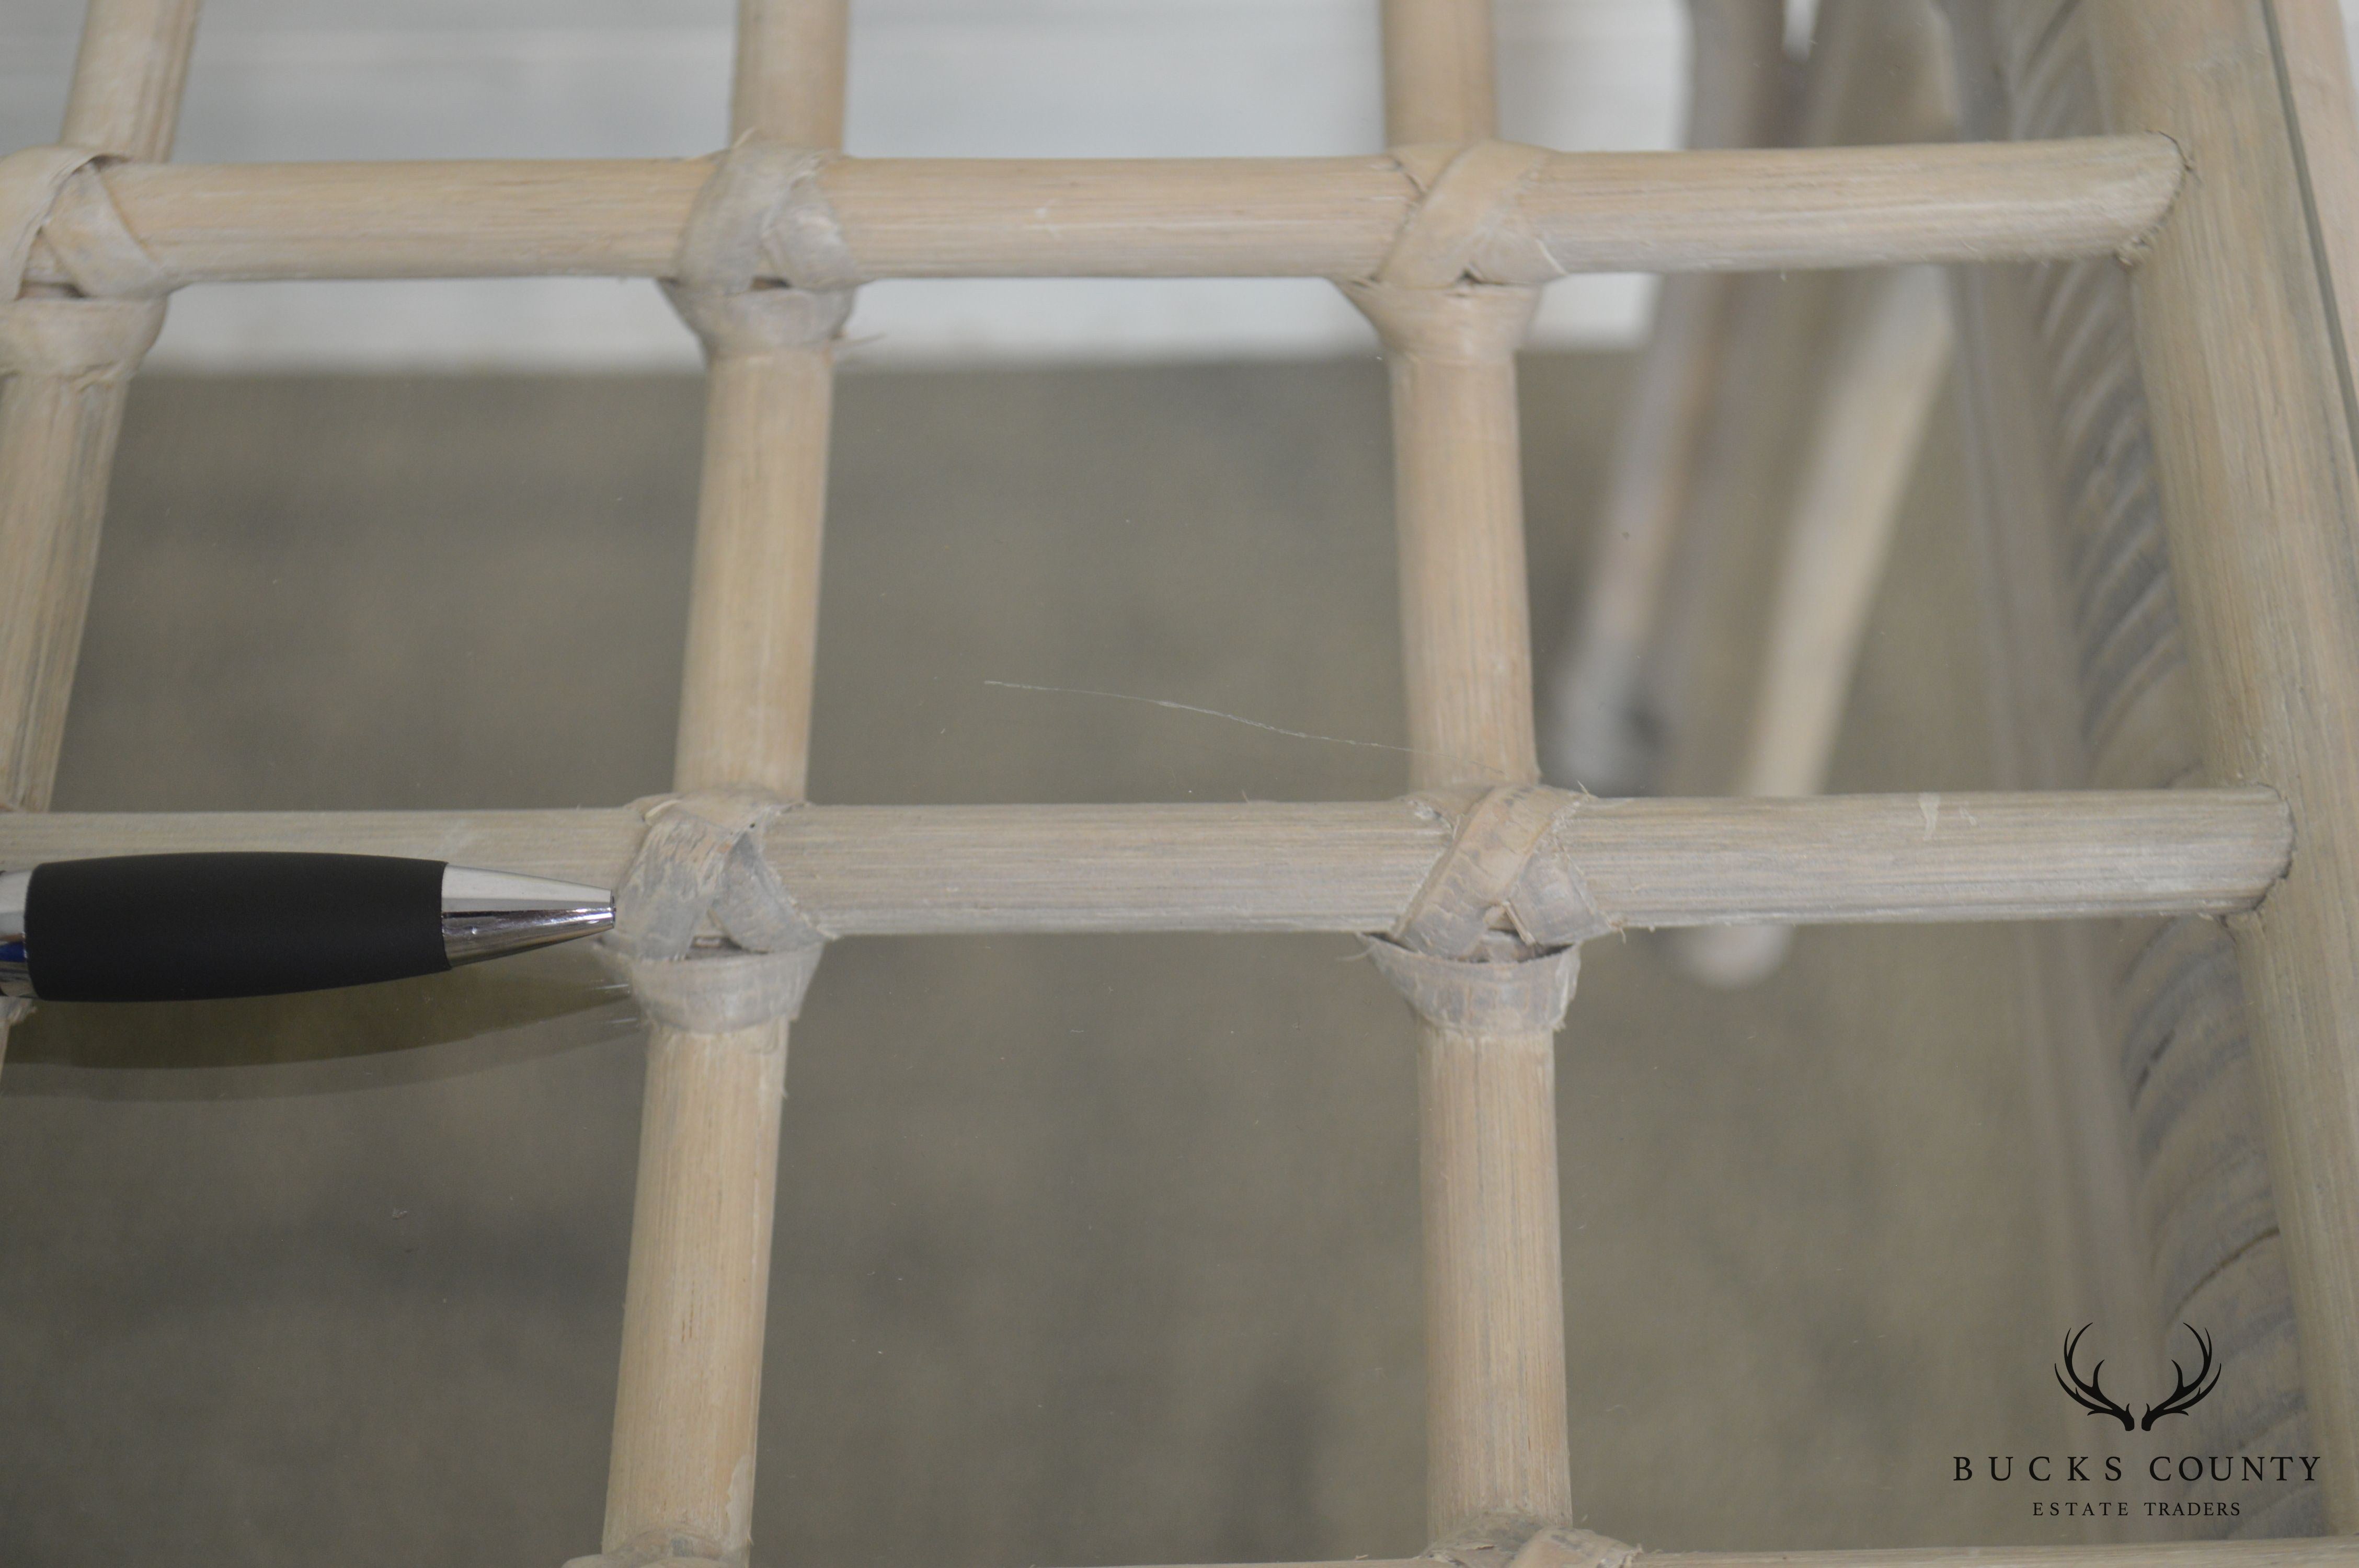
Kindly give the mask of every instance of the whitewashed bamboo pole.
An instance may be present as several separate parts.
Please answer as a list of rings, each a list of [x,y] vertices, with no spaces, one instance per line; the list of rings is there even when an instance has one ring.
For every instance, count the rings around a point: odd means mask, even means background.
[[[1551,1033],[1487,1032],[1421,1019],[1419,1071],[1427,1402],[1428,1531],[1439,1542],[1501,1517],[1542,1525],[1571,1521]],[[1514,352],[1537,300],[1533,290],[1469,283],[1405,287],[1386,273],[1352,295],[1379,330],[1389,364],[1410,773],[1419,786],[1537,783]],[[1386,134],[1396,146],[1464,146],[1495,135],[1489,0],[1388,0],[1384,9]]]
[[[2191,1541],[2053,1546],[1924,1547],[1835,1551],[1680,1552],[1640,1551],[1628,1568],[2348,1568],[2359,1560],[2359,1542],[2346,1537],[2249,1541]]]
[[[1643,666],[1656,641],[1666,581],[1726,358],[1737,280],[1727,273],[1665,276],[1620,431],[1610,482],[1595,520],[1590,569],[1545,695],[1548,719],[1541,734],[1549,772],[1560,783],[1617,795],[1642,789],[1650,782],[1654,736],[1643,706]],[[1784,0],[1690,0],[1691,61],[1687,146],[1691,149],[1756,146],[1771,141],[1785,110]]]
[[[2292,870],[2256,914],[2234,921],[2281,1227],[2288,1245],[2302,1366],[2330,1529],[2359,1531],[2359,457],[2350,349],[2311,178],[2332,161],[2305,160],[2307,141],[2354,135],[2347,118],[2293,119],[2298,97],[2267,0],[2087,0],[2096,78],[2109,124],[2170,134],[2194,171],[2178,205],[2131,272],[2133,311],[2177,596],[2200,702],[2206,772],[2213,781],[2268,783],[2285,794],[2298,837]]]
[[[1531,283],[1559,273],[1725,271],[2101,256],[2136,243],[2168,208],[2181,168],[2163,138],[2127,136],[2035,143],[1551,155],[1516,196],[1515,230],[1538,243],[1479,251],[1472,266],[1484,281]],[[1416,203],[1416,187],[1391,157],[1348,158],[1121,160],[837,159],[820,180],[861,278],[1002,276],[1369,276]],[[488,161],[117,166],[103,177],[126,225],[175,282],[567,275],[667,276],[707,165],[681,160]],[[37,247],[29,277],[61,283],[69,276],[50,246]]]
[[[1531,1559],[1549,1564],[1585,1563],[1595,1568],[2351,1568],[2359,1563],[2359,1540],[2329,1537],[2280,1540],[2182,1541],[2080,1545],[2017,1545],[1782,1551],[1670,1552],[1635,1548],[1583,1532],[1573,1551],[1545,1551],[1553,1543],[1544,1537]],[[1421,1558],[1319,1563],[1207,1565],[1201,1568],[1427,1568],[1435,1559]]]
[[[0,809],[36,810],[46,806],[53,781],[130,364],[50,372],[28,368],[0,381]],[[94,0],[89,9],[60,136],[61,144],[136,159],[158,160],[168,156],[199,8],[197,0]],[[27,301],[46,298],[44,308],[85,313],[28,271]],[[108,303],[86,308],[92,317],[155,308]],[[154,327],[133,322],[130,338]]]
[[[1555,840],[1614,924],[1639,928],[1758,921],[1813,923],[2038,919],[2136,914],[2231,914],[2252,908],[2284,872],[2292,846],[2285,808],[2269,790],[1845,795],[1780,799],[1593,800],[1560,823]],[[1449,827],[1401,800],[1378,803],[1036,806],[805,806],[766,829],[766,857],[810,920],[833,935],[1188,930],[1380,932],[1393,927],[1450,839]],[[612,887],[638,848],[645,824],[628,809],[557,811],[0,815],[0,868],[96,855],[236,849],[330,850],[429,857]]]
[[[18,302],[0,297],[0,316],[38,310],[50,319],[26,325],[20,347],[15,324],[0,330],[0,812],[42,810],[49,802],[94,570],[106,492],[131,373],[161,323],[161,301],[81,301],[36,280]],[[61,130],[60,143],[136,159],[158,160],[169,156],[198,12],[198,0],[91,0]],[[5,1055],[9,1016],[0,1010],[0,1057]],[[60,351],[80,339],[78,354]]]
[[[200,7],[199,0],[93,0],[87,10],[60,135],[63,145],[102,149],[128,159],[153,162],[168,157],[173,144]]]
[[[1494,32],[1489,0],[1383,0],[1381,27],[1386,135],[1391,145],[1453,144],[1495,134],[1496,116]]]
[[[651,1024],[634,1227],[603,1548],[610,1560],[703,1556],[741,1563],[750,1551],[765,1328],[788,1022],[780,1018],[731,1033],[705,1034]],[[700,324],[711,361],[705,447],[676,771],[681,789],[751,786],[799,799],[805,787],[832,387],[832,328],[808,341],[777,341],[734,326]],[[846,29],[845,0],[740,0],[732,135],[831,148],[841,140]]]

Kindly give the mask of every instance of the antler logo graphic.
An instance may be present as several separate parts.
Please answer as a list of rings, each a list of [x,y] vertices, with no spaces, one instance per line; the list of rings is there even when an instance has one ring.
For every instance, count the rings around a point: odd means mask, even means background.
[[[2190,1379],[2179,1361],[2172,1361],[2178,1386],[2163,1402],[2147,1405],[2142,1418],[2134,1418],[2129,1410],[2105,1394],[2101,1385],[2103,1360],[2097,1362],[2085,1380],[2078,1373],[2073,1359],[2078,1344],[2093,1325],[2085,1324],[2064,1339],[2062,1366],[2053,1368],[2060,1388],[2089,1413],[2118,1419],[2125,1431],[2139,1430],[2151,1431],[2157,1421],[2169,1415],[2185,1413],[2211,1393],[2218,1382],[2218,1371],[2213,1365],[2212,1341],[2191,1325],[2184,1325],[2199,1345],[2203,1357],[2193,1379]]]
[[[2101,1385],[2103,1360],[2098,1361],[2086,1380],[2082,1380],[2073,1368],[2073,1355],[2078,1343],[2093,1325],[2084,1324],[2081,1329],[2068,1336],[2064,1340],[2062,1368],[2054,1368],[2059,1384],[2070,1397],[2090,1413],[2118,1418],[2125,1432],[2135,1430],[2136,1422],[2129,1410],[2114,1400],[2103,1391]]]
[[[2164,1416],[2184,1413],[2208,1395],[2218,1381],[2218,1372],[2213,1364],[2212,1341],[2191,1325],[2184,1325],[2199,1345],[2203,1357],[2193,1380],[2189,1380],[2176,1358],[2172,1363],[2178,1385],[2171,1395],[2160,1404],[2149,1406],[2141,1421],[2141,1430],[2150,1431],[2158,1420]]]

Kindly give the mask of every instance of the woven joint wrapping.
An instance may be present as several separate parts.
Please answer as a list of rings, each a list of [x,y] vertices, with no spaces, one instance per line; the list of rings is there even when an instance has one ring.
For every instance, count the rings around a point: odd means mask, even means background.
[[[1390,348],[1423,358],[1494,357],[1509,353],[1525,330],[1537,300],[1534,286],[1566,276],[1521,212],[1521,193],[1551,156],[1546,149],[1489,139],[1462,145],[1396,148],[1393,157],[1419,196],[1374,274],[1341,282],[1345,294],[1375,325]]]
[[[664,286],[671,303],[714,356],[746,355],[826,342],[837,336],[850,313],[858,271],[818,179],[831,156],[749,135],[720,156],[693,205],[680,242],[673,278]]]
[[[1583,796],[1538,786],[1512,786],[1478,793],[1417,796],[1423,806],[1455,822],[1452,839],[1389,935],[1364,939],[1375,963],[1430,1025],[1472,1033],[1551,1033],[1560,1026],[1577,981],[1580,943],[1612,929],[1554,830],[1559,820],[1578,809]]]
[[[637,804],[650,828],[615,895],[615,926],[603,943],[607,962],[630,984],[642,1010],[655,1022],[682,1031],[717,1034],[795,1017],[822,951],[826,935],[804,918],[762,854],[762,833],[768,823],[793,805],[757,792],[708,792],[656,797]]]
[[[1524,187],[1551,156],[1545,148],[1487,139],[1457,147],[1430,146],[1397,148],[1394,158],[1420,191],[1419,199],[1369,283],[1395,288],[1437,289],[1471,282],[1526,286],[1546,282],[1564,275],[1521,217],[1519,197]]]
[[[125,226],[98,173],[109,156],[88,148],[48,146],[0,157],[0,374],[38,374],[102,381],[125,378],[136,365],[160,330],[170,278]],[[37,243],[48,247],[80,295],[21,298],[25,276]]]

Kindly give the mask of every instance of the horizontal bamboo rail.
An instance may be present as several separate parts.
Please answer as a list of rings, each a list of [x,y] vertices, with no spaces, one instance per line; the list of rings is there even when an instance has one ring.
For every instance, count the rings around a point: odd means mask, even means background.
[[[2359,1539],[2323,1537],[2255,1541],[2224,1540],[2091,1545],[1930,1547],[1793,1551],[1658,1552],[1637,1549],[1616,1568],[2351,1568],[2359,1563]],[[1362,1559],[1318,1563],[1218,1565],[1222,1568],[1433,1568],[1448,1560],[1429,1556],[1403,1559]]]
[[[1557,830],[1602,913],[1623,926],[1665,927],[1766,921],[1799,924],[2049,918],[2158,913],[2228,914],[2251,909],[2284,872],[2292,851],[2285,810],[2272,791],[2250,789],[1589,801]],[[767,830],[766,855],[808,918],[832,935],[1192,930],[1373,932],[1391,929],[1450,840],[1449,827],[1405,800],[1364,803],[1049,806],[813,806],[788,813]],[[0,815],[0,867],[102,854],[229,849],[327,849],[436,858],[614,886],[644,832],[638,814],[620,808],[552,811]]]
[[[1637,1552],[1625,1568],[2347,1568],[2359,1562],[2359,1540],[2324,1537],[2257,1541],[2199,1541],[2081,1546],[1990,1546],[1779,1552]]]
[[[1527,284],[1563,273],[1724,271],[2083,257],[2125,250],[2152,232],[2176,195],[2183,166],[2167,137],[2131,135],[2027,143],[1549,155],[1515,195],[1515,222],[1476,251],[1470,269],[1479,280]],[[1369,276],[1419,200],[1418,186],[1392,157],[1152,160],[837,159],[820,179],[861,280],[892,277],[1257,276]],[[112,166],[101,177],[125,224],[174,284],[302,278],[400,278],[560,275],[669,276],[690,207],[712,167],[701,160],[491,161]],[[61,249],[37,243],[28,279],[68,284]],[[51,227],[85,221],[61,212]]]

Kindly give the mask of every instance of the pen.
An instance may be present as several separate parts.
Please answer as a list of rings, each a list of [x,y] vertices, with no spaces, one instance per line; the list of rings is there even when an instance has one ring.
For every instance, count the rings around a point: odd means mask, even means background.
[[[614,925],[613,894],[605,889],[425,860],[326,853],[228,852],[136,856],[49,862],[27,871],[0,871],[0,995],[60,1001],[176,1000],[266,995],[336,988],[427,974],[604,932]]]

